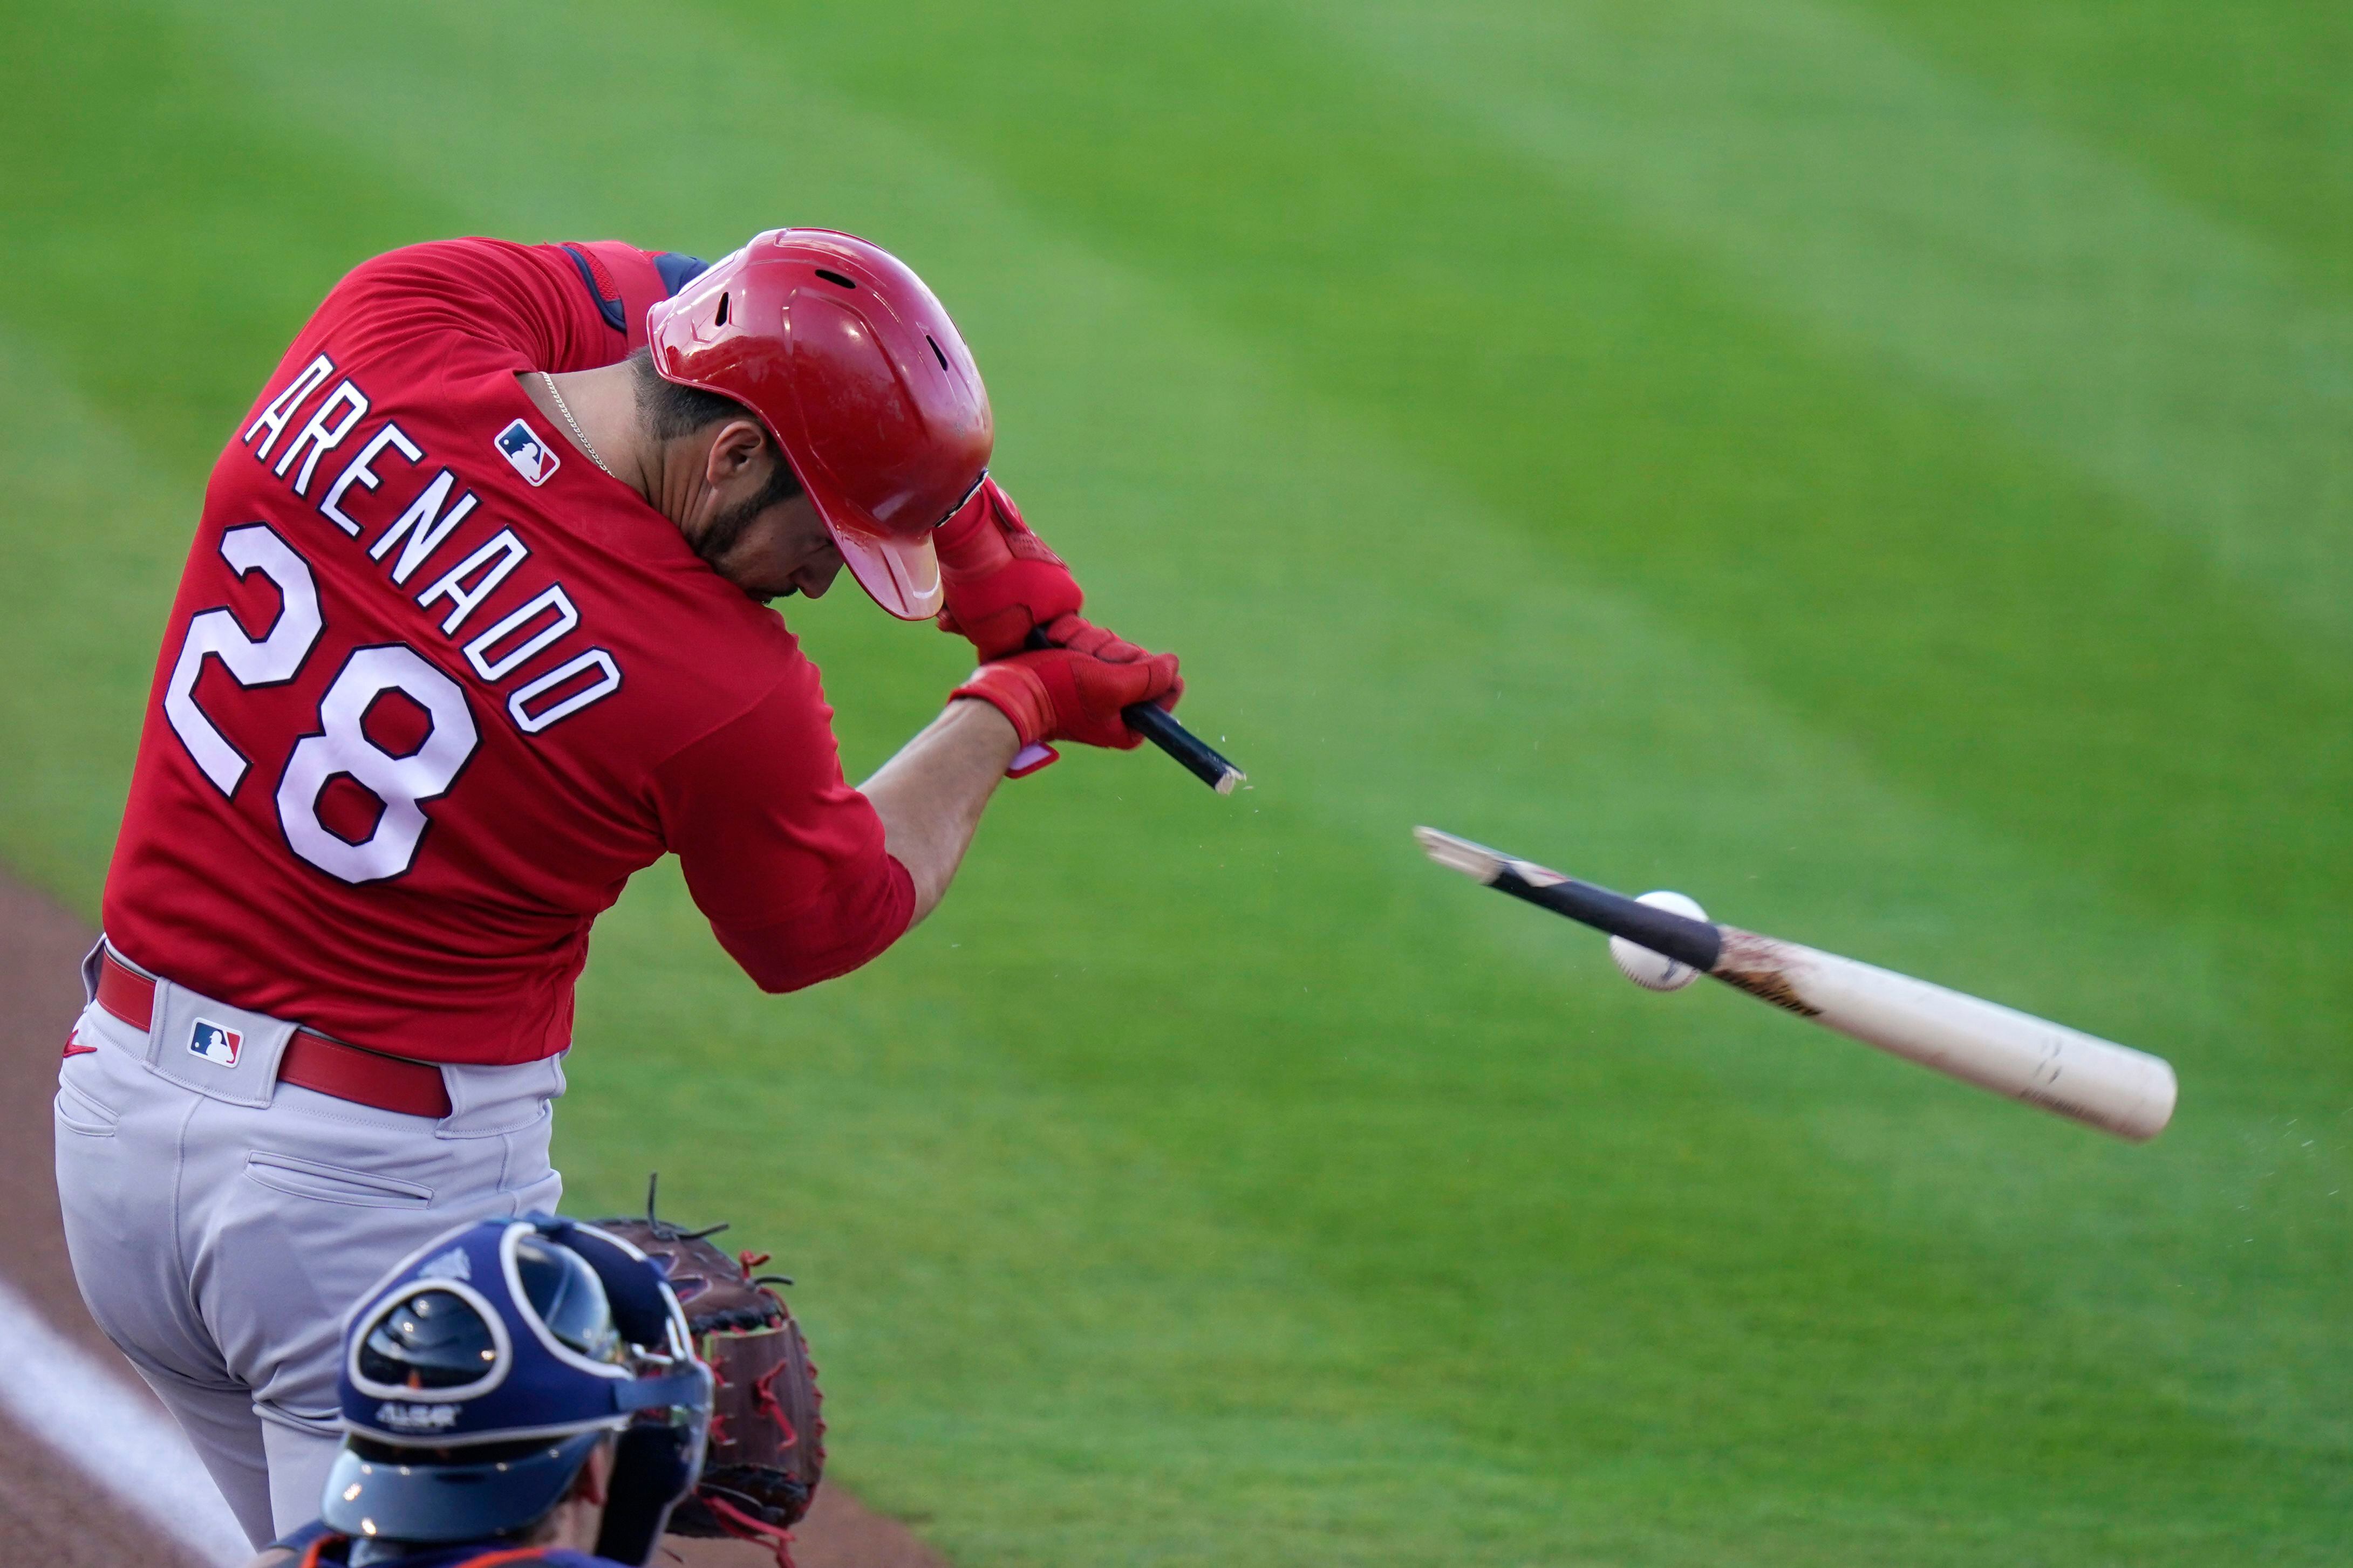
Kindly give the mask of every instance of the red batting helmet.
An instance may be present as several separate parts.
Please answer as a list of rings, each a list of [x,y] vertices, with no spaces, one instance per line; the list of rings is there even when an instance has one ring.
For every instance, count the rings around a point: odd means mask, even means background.
[[[993,446],[993,421],[979,372],[955,325],[930,289],[906,265],[870,242],[834,230],[791,228],[765,231],[648,311],[647,331],[653,365],[668,380],[723,395],[750,407],[775,437],[858,581],[882,607],[903,619],[923,619],[940,609],[943,595],[931,531],[957,510],[983,477]]]

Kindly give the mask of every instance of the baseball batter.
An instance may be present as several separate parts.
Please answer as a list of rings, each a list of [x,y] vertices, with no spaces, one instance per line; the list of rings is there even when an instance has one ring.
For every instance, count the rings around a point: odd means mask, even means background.
[[[788,992],[869,963],[941,900],[998,779],[1051,761],[1053,741],[1133,746],[1120,710],[1181,692],[1174,656],[1151,656],[1082,620],[1080,587],[986,475],[994,428],[978,370],[945,310],[902,263],[851,236],[791,228],[765,233],[714,266],[613,243],[531,247],[479,239],[417,246],[367,261],[331,291],[237,427],[216,468],[164,643],[80,1016],[67,1044],[56,1108],[58,1182],[76,1274],[93,1314],[175,1413],[256,1544],[313,1517],[336,1447],[337,1342],[344,1311],[391,1264],[456,1223],[557,1208],[548,1139],[590,926],[636,870],[671,852],[720,943],[765,990]],[[769,601],[825,592],[842,565],[885,610],[968,635],[982,663],[937,719],[859,789],[844,781],[818,674]]]

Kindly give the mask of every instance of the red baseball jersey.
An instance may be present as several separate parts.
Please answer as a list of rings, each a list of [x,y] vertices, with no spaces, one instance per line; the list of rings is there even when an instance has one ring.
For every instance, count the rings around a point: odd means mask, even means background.
[[[765,989],[788,990],[848,972],[879,954],[906,929],[914,896],[869,802],[844,781],[818,673],[781,619],[709,569],[670,521],[553,430],[514,377],[611,364],[642,342],[645,307],[691,275],[691,263],[614,244],[532,247],[471,238],[408,247],[368,261],[338,284],[301,334],[217,462],[165,637],[103,909],[108,938],[132,962],[194,989],[375,1049],[429,1061],[515,1064],[565,1050],[590,927],[636,870],[671,851],[722,944]]]

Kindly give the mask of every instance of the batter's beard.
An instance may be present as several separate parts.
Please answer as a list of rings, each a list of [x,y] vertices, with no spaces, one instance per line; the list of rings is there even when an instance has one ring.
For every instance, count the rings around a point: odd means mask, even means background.
[[[769,496],[764,493],[714,514],[708,525],[690,542],[696,554],[715,570],[721,570],[722,559],[731,552],[759,515],[776,502]]]
[[[803,489],[789,467],[780,461],[761,492],[743,502],[717,512],[702,531],[688,542],[696,554],[722,576],[729,576],[721,561],[733,551],[759,515],[800,495]],[[745,586],[747,594],[765,604],[776,597],[793,595],[798,589],[789,585],[765,593]]]

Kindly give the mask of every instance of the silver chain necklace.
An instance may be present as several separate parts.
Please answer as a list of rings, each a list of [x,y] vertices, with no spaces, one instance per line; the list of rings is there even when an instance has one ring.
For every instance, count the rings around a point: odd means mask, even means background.
[[[550,395],[581,447],[599,468],[610,475],[612,471],[587,438],[581,426],[573,414],[550,374],[543,371],[539,373]]]

